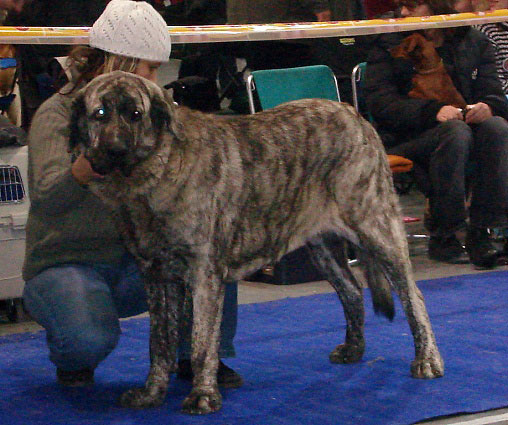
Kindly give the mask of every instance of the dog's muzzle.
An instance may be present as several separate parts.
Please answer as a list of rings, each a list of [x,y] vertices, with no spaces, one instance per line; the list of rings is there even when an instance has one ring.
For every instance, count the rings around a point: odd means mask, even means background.
[[[131,174],[132,168],[129,164],[128,158],[129,150],[125,148],[111,147],[106,149],[96,148],[90,148],[85,152],[85,157],[90,163],[94,171],[102,175],[106,175],[116,170],[121,171],[125,176],[129,176]]]

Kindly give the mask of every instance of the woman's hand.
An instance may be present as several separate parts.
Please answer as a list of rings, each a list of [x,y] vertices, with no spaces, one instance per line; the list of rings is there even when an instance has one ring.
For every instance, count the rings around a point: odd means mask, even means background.
[[[464,120],[462,109],[449,105],[447,105],[442,107],[439,111],[436,116],[436,120],[440,122],[445,122],[449,120],[455,119]]]
[[[492,111],[489,105],[482,102],[472,105],[468,105],[466,109],[467,111],[465,115],[465,122],[468,124],[478,124],[492,117],[493,115]]]
[[[93,169],[89,161],[85,157],[83,152],[76,160],[72,165],[71,170],[73,176],[79,184],[84,185],[88,184],[92,179],[103,178],[103,175],[96,173]]]

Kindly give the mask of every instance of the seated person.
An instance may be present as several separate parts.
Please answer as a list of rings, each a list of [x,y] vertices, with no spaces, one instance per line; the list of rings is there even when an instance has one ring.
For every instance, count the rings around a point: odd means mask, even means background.
[[[365,85],[366,100],[388,152],[406,157],[427,172],[429,189],[430,211],[433,223],[428,254],[431,259],[451,263],[466,263],[468,258],[456,234],[469,221],[465,243],[470,262],[479,269],[495,267],[498,253],[489,239],[488,227],[506,227],[508,220],[508,124],[505,119],[508,115],[508,105],[496,72],[494,51],[486,36],[470,26],[446,29],[431,29],[423,31],[425,38],[432,41],[456,87],[469,106],[466,110],[432,99],[409,97],[415,72],[413,64],[408,59],[394,59],[389,50],[398,45],[409,33],[384,34],[376,40],[369,54]],[[404,0],[399,3],[401,16],[424,16],[438,14],[456,13],[453,0]],[[470,188],[466,186],[466,165],[474,161],[474,171],[470,178]],[[471,203],[468,211],[465,202],[470,189]]]
[[[508,22],[493,22],[475,26],[477,29],[486,34],[493,45],[495,50],[497,69],[498,75],[501,81],[504,93],[508,96]],[[508,9],[508,0],[489,0],[488,4],[489,8],[488,11],[493,11],[501,9]],[[471,0],[469,1],[463,0],[459,3],[462,7],[458,12],[470,12],[476,9],[476,4],[477,0]]]

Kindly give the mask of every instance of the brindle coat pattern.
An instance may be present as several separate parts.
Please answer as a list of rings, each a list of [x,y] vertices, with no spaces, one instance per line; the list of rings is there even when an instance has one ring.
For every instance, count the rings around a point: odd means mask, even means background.
[[[413,377],[430,378],[441,376],[444,368],[431,327],[422,296],[413,279],[403,225],[384,150],[374,129],[348,105],[331,101],[310,99],[292,102],[255,115],[234,117],[209,115],[174,105],[169,95],[154,84],[131,74],[116,72],[98,77],[82,90],[74,105],[71,129],[72,148],[85,153],[95,170],[106,176],[89,186],[116,214],[127,245],[137,259],[146,278],[150,315],[150,371],[144,387],[130,390],[121,396],[121,405],[133,407],[157,406],[164,401],[171,372],[175,370],[178,319],[186,289],[192,293],[194,322],[193,327],[192,367],[195,373],[192,391],[182,404],[185,412],[202,414],[218,410],[222,403],[216,380],[217,354],[225,282],[240,279],[305,243],[337,292],[343,305],[347,326],[345,343],[337,346],[330,355],[331,362],[344,363],[360,361],[364,350],[364,311],[361,285],[349,269],[344,249],[345,239],[357,244],[376,310],[393,317],[393,303],[387,279],[401,299],[414,339],[416,355],[411,367]]]

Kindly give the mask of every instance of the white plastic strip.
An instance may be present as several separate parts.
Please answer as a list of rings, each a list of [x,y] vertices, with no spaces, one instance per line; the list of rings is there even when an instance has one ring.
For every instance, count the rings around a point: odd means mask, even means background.
[[[467,420],[462,420],[458,422],[454,422],[449,425],[491,425],[498,424],[500,425],[508,423],[508,414],[504,413],[506,414],[491,415],[479,418]]]
[[[382,33],[408,31],[424,29],[463,26],[494,22],[508,21],[508,10],[504,9],[492,12],[463,13],[459,14],[401,18],[397,19],[378,19],[355,21],[345,21],[325,22],[234,25],[188,26],[169,26],[168,30],[171,36],[172,43],[199,43],[298,39],[305,38],[339,37],[377,34]],[[0,27],[0,43],[21,44],[88,44],[89,27],[5,27]]]

